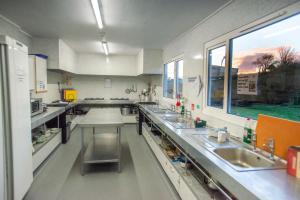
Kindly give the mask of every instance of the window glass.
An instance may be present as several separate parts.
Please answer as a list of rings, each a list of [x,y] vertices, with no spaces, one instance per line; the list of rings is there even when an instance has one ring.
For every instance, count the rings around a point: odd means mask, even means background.
[[[174,90],[175,70],[175,63],[173,62],[169,62],[171,63],[166,64],[164,68],[164,97],[170,98],[174,98]]]
[[[183,60],[179,60],[177,63],[177,76],[176,80],[177,88],[177,97],[178,95],[182,96],[183,86]]]
[[[224,85],[225,65],[225,60],[226,50],[225,46],[223,46],[209,51],[208,68],[208,106],[219,108],[223,108],[224,92]]]
[[[257,119],[258,114],[263,114],[300,121],[300,44],[299,40],[300,32],[300,14],[289,18],[263,28],[231,40],[231,57],[230,76],[229,78],[230,84],[228,112],[235,115]]]

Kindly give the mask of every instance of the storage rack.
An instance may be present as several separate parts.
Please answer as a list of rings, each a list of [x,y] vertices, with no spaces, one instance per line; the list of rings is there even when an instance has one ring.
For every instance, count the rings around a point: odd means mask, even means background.
[[[174,141],[173,141],[171,137],[166,134],[161,128],[154,123],[153,122],[150,117],[149,117],[145,114],[143,114],[144,119],[144,123],[142,123],[142,127],[146,129],[149,134],[156,144],[161,147],[160,143],[166,140],[172,144],[175,148],[179,150],[181,154],[185,157],[187,161],[189,161],[196,170],[205,177],[207,181],[211,183],[224,197],[223,199],[233,200],[236,198],[220,184],[216,182],[208,172],[198,163]],[[206,185],[203,183],[199,183],[202,181],[194,175],[196,174],[191,173],[191,175],[188,179],[187,176],[181,176],[184,178],[190,180],[186,180],[187,183],[191,182],[195,183],[195,180],[204,187],[211,196],[214,196],[216,192],[211,189]],[[168,157],[169,161],[174,164],[175,169],[180,173],[178,174],[182,174],[182,170],[179,168],[183,168],[182,167],[175,164],[170,159],[163,149],[160,150]],[[195,195],[198,196],[197,193],[197,189],[192,185],[194,184],[188,184],[188,185]],[[154,129],[155,129],[160,133],[159,137],[154,135],[152,131]],[[215,195],[219,196],[219,193]],[[187,171],[187,169],[184,170]]]

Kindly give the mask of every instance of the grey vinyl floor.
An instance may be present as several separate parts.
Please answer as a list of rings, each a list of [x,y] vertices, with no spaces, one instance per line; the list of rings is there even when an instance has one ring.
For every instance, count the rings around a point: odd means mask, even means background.
[[[167,200],[180,199],[166,176],[160,166],[144,139],[143,136],[139,136],[136,132],[135,125],[127,125],[122,130],[122,169],[121,173],[117,173],[117,164],[94,165],[86,168],[86,174],[81,177],[80,170],[80,163],[79,157],[76,161],[60,191],[57,199],[62,200],[92,200],[96,199],[103,200],[148,200],[152,199],[159,200]]]

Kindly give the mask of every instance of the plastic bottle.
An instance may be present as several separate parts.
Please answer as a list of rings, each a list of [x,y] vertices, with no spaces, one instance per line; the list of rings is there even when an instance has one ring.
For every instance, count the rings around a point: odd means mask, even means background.
[[[252,122],[251,123],[251,118],[247,118],[244,128],[243,137],[243,141],[248,144],[252,143],[251,142],[252,132],[251,126]]]
[[[183,96],[180,100],[181,104],[181,115],[184,115],[185,111],[184,100]]]
[[[179,109],[181,105],[180,100],[180,95],[178,95],[176,96],[177,100],[175,106],[176,104],[176,112],[179,112]]]

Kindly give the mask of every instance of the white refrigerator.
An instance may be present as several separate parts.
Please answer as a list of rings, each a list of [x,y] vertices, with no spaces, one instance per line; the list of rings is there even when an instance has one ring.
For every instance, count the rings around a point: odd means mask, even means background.
[[[28,48],[23,44],[7,36],[0,36],[0,93],[1,91],[0,106],[0,157],[0,188],[0,199],[15,200],[21,200],[28,190],[33,180],[32,165],[32,154],[31,131],[30,101],[28,73]]]

